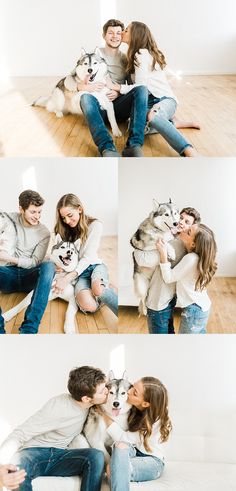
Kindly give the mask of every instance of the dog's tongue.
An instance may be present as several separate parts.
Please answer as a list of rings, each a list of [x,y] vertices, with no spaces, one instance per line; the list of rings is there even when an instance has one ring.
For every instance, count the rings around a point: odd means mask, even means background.
[[[114,416],[118,416],[120,411],[120,409],[114,409],[113,407],[112,411],[112,415]]]
[[[180,232],[179,231],[178,226],[177,225],[176,227],[172,227],[171,229],[171,233],[174,235],[175,235]]]

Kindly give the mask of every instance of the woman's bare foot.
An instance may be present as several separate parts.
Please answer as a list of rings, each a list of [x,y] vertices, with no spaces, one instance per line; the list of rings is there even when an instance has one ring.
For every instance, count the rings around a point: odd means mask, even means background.
[[[200,130],[201,128],[200,124],[194,121],[188,121],[180,120],[175,117],[174,116],[173,121],[174,124],[177,129],[186,128],[192,128]]]
[[[194,148],[190,146],[189,146],[184,150],[183,155],[186,157],[198,157],[199,155],[195,148]]]

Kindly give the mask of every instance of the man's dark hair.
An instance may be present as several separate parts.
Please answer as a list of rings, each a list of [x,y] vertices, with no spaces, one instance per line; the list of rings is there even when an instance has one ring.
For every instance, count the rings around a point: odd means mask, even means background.
[[[68,389],[72,397],[77,401],[81,401],[83,396],[87,396],[93,398],[96,391],[97,386],[102,383],[106,382],[106,377],[104,373],[99,369],[89,366],[81,366],[83,367],[76,368],[70,371],[69,376],[68,385]]]
[[[107,31],[109,27],[121,27],[122,31],[124,30],[124,24],[120,21],[116,19],[111,19],[109,20],[104,24],[103,29],[103,35],[106,35]]]
[[[44,199],[40,196],[38,192],[30,190],[24,190],[19,196],[19,206],[21,206],[24,211],[28,209],[30,205],[39,206],[43,205],[44,203]]]
[[[201,218],[200,213],[194,208],[190,207],[186,207],[181,210],[180,214],[185,213],[190,216],[194,218],[194,224],[199,224],[201,222]]]

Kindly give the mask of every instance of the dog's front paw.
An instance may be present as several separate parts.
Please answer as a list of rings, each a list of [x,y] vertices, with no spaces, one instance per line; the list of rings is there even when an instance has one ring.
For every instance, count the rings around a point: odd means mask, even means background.
[[[119,129],[119,128],[115,129],[112,129],[112,133],[114,137],[121,137],[122,135],[122,133]]]
[[[59,111],[58,111],[55,113],[58,118],[62,118],[63,116],[63,112]]]
[[[67,334],[75,334],[76,332],[75,325],[65,323],[64,326],[64,333]]]

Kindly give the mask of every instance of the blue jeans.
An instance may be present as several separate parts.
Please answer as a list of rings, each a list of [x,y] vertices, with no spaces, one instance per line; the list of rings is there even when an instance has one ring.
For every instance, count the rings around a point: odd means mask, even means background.
[[[146,119],[148,96],[148,91],[146,87],[142,86],[137,86],[128,93],[124,95],[120,95],[113,103],[117,122],[122,122],[130,118],[129,131],[129,136],[126,145],[127,147],[142,146],[144,141],[144,131],[146,123]],[[81,109],[86,119],[93,139],[101,155],[104,150],[116,150],[113,140],[106,126],[107,120],[107,112],[101,108],[97,99],[91,94],[82,94],[80,101]]]
[[[182,309],[181,315],[181,319],[179,331],[180,334],[206,334],[206,328],[210,310],[203,312],[201,307],[194,303]]]
[[[58,476],[62,477],[77,476],[82,476],[81,491],[100,491],[104,466],[104,455],[102,451],[88,448],[84,449],[63,449],[43,447],[29,447],[31,448],[21,450],[14,455],[12,463],[26,470],[27,474],[25,480],[17,489],[20,491],[32,491],[32,480],[41,476]]]
[[[175,334],[173,322],[173,313],[176,302],[176,297],[174,297],[169,303],[167,307],[163,309],[158,311],[147,308],[147,312],[148,328],[150,334]]]
[[[118,298],[117,294],[112,287],[109,287],[109,282],[108,271],[106,265],[102,263],[103,264],[95,264],[91,265],[82,272],[77,281],[75,287],[75,295],[82,290],[87,290],[91,288],[91,281],[98,279],[100,279],[102,284],[103,284],[104,288],[103,292],[101,296],[97,297],[97,303],[98,309],[102,303],[108,306],[117,317],[118,315]]]
[[[192,146],[184,137],[175,127],[171,121],[175,113],[177,105],[176,101],[172,98],[168,97],[164,97],[160,99],[156,98],[150,94],[149,96],[148,105],[149,109],[155,106],[157,113],[149,124],[151,134],[154,130],[162,135],[162,136],[175,151],[182,155],[185,149]]]
[[[0,266],[0,291],[5,293],[20,292],[25,292],[27,293],[34,289],[34,291],[31,302],[26,311],[25,314],[24,320],[20,328],[20,334],[34,334],[38,332],[38,328],[46,307],[55,271],[55,265],[51,261],[44,262],[35,267],[28,269],[15,266]],[[1,314],[1,307],[0,310],[0,334],[5,334],[4,324],[4,320]]]
[[[160,477],[164,468],[164,464],[159,458],[141,453],[140,451],[130,445],[125,448],[119,448],[114,445],[112,453],[110,466],[111,470],[111,491],[130,491],[130,482],[141,482],[154,480]]]

